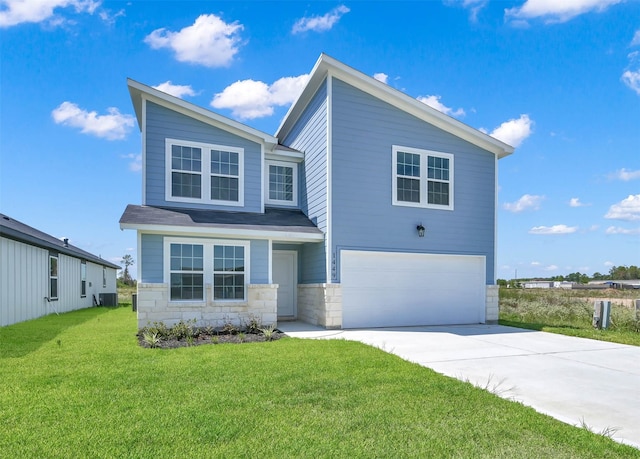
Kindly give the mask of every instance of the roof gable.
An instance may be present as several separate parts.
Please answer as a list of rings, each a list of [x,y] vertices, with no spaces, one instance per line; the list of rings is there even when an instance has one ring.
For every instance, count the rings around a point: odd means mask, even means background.
[[[341,80],[422,120],[492,153],[501,158],[512,153],[514,148],[431,107],[406,94],[391,87],[323,53],[318,60],[311,72],[309,81],[296,101],[290,108],[277,131],[276,136],[281,139],[286,138],[324,80],[330,76]]]

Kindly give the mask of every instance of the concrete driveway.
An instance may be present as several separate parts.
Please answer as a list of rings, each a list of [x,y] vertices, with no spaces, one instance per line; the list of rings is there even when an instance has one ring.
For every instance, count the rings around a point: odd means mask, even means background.
[[[393,328],[358,330],[327,330],[299,322],[279,323],[279,329],[291,337],[325,339],[342,339],[359,341],[432,369],[442,374],[472,383],[489,390],[504,398],[515,400],[569,424],[588,427],[595,432],[614,430],[613,439],[640,448],[640,347],[631,346],[495,325],[473,325]]]

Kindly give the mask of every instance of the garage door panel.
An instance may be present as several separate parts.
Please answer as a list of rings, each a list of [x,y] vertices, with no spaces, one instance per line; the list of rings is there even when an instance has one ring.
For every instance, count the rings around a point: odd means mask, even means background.
[[[376,252],[341,251],[341,275],[344,328],[422,325],[440,325],[484,322],[485,296],[485,258],[481,256],[464,256]]]

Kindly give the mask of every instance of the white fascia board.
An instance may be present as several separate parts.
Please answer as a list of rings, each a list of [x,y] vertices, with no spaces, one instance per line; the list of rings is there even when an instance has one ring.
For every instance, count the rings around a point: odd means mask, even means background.
[[[477,130],[421,102],[416,99],[349,66],[329,56],[322,54],[313,69],[309,81],[296,102],[292,105],[277,132],[277,137],[285,137],[312,98],[320,84],[329,73],[333,76],[365,92],[447,132],[495,154],[500,158],[510,155],[515,149],[511,146]]]
[[[265,153],[265,158],[268,160],[284,161],[300,163],[304,160],[304,153],[300,152],[293,152],[276,149],[271,152]]]
[[[136,230],[143,233],[147,233],[160,234],[168,236],[178,236],[182,235],[208,237],[206,238],[218,237],[233,238],[270,239],[276,241],[299,242],[319,242],[324,240],[324,234],[289,231],[258,230],[248,229],[227,228],[213,227],[209,228],[193,227],[180,227],[163,225],[141,224],[134,224],[120,223],[120,230]]]
[[[131,79],[127,79],[127,82],[139,124],[141,124],[142,116],[142,108],[141,103],[137,100],[143,98],[213,126],[227,131],[252,141],[260,143],[264,143],[269,151],[276,147],[278,143],[275,137],[251,127],[191,103],[148,86]]]

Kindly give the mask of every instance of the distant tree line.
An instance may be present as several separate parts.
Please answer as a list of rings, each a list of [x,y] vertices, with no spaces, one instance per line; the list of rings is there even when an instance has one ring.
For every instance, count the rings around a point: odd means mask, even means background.
[[[531,280],[552,281],[562,282],[564,281],[585,284],[591,281],[624,280],[635,280],[640,279],[640,267],[633,265],[631,266],[614,266],[610,269],[608,274],[603,274],[596,271],[591,277],[579,272],[571,273],[565,276],[561,275],[546,278],[514,279],[508,281],[504,279],[498,279],[497,284],[503,286],[516,286],[522,282]]]

